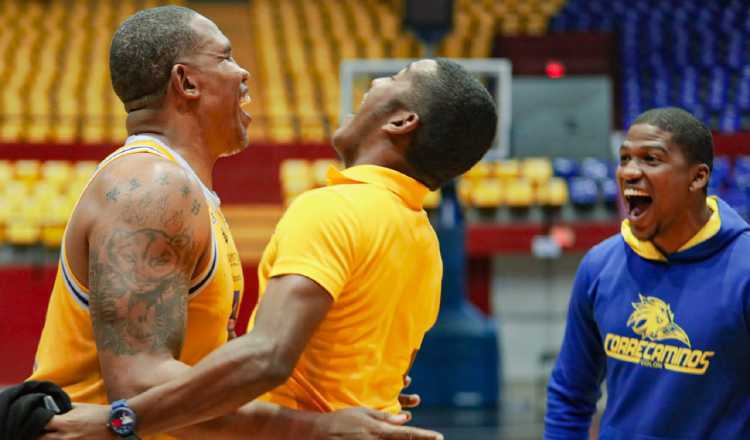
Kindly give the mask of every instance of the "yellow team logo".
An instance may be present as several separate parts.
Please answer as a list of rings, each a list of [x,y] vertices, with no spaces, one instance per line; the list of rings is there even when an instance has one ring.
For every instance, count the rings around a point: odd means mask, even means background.
[[[631,326],[634,332],[641,337],[654,341],[660,341],[670,339],[675,339],[683,343],[689,347],[691,346],[689,338],[685,332],[675,321],[674,315],[669,305],[657,297],[644,296],[639,293],[640,303],[631,303],[635,310],[630,316],[626,325]]]
[[[605,352],[608,356],[622,361],[639,364],[646,367],[662,369],[684,373],[702,375],[708,370],[710,363],[709,358],[716,354],[712,351],[693,350],[688,335],[675,321],[675,317],[669,304],[656,297],[639,294],[640,302],[631,303],[634,310],[629,317],[626,323],[640,339],[608,333],[605,338],[604,345]],[[658,343],[669,340],[679,341],[680,345]]]

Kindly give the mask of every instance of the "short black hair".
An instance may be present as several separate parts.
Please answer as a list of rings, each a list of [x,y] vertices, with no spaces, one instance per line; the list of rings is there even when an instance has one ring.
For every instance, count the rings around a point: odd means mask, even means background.
[[[456,62],[445,59],[436,59],[437,69],[435,73],[421,73],[413,77],[412,90],[404,99],[404,106],[419,114],[420,122],[405,153],[407,161],[416,171],[420,180],[433,190],[438,188],[469,169],[483,157],[491,145],[496,133],[498,116],[493,99],[483,84]]]
[[[687,111],[674,107],[650,109],[638,116],[632,125],[641,124],[648,124],[670,133],[672,142],[681,147],[683,153],[690,163],[705,163],[712,171],[714,152],[714,145],[711,132],[704,124]]]
[[[125,20],[114,34],[110,48],[109,61],[112,84],[115,92],[128,109],[151,106],[159,101],[165,92],[172,68],[179,56],[188,53],[197,46],[197,38],[191,26],[191,21],[198,13],[188,8],[177,6],[162,6],[139,11]]]

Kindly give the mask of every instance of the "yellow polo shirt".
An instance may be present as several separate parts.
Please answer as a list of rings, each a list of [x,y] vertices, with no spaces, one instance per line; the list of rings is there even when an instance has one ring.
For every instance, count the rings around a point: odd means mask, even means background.
[[[408,371],[425,334],[435,322],[439,307],[442,264],[437,237],[421,205],[429,189],[416,180],[388,168],[366,165],[349,168],[341,172],[332,168],[328,174],[328,186],[304,193],[294,200],[278,224],[259,266],[259,292],[262,297],[269,278],[287,274],[303,275],[317,282],[333,297],[334,304],[302,354],[290,380],[261,398],[290,408],[317,411],[331,411],[346,407],[365,406],[395,413],[399,411],[398,395],[403,386],[403,377]]]

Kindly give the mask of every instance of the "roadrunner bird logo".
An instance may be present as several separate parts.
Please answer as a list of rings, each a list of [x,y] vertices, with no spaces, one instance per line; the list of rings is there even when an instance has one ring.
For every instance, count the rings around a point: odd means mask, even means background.
[[[640,303],[631,303],[634,309],[625,325],[632,326],[633,331],[644,339],[648,339],[652,341],[660,341],[670,339],[674,339],[682,342],[691,348],[690,340],[686,333],[675,321],[674,315],[670,308],[670,305],[658,298],[639,294]]]

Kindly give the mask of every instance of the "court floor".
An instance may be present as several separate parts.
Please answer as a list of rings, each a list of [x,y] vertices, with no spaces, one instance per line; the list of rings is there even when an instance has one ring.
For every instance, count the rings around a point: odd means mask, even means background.
[[[413,425],[436,430],[444,434],[445,438],[451,440],[539,440],[542,435],[543,425],[541,420],[538,416],[529,414],[515,414],[509,411],[489,410],[476,410],[423,408],[413,411],[414,418]]]

